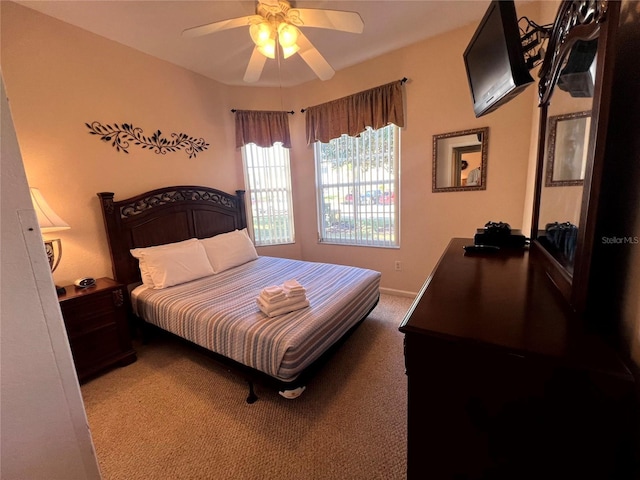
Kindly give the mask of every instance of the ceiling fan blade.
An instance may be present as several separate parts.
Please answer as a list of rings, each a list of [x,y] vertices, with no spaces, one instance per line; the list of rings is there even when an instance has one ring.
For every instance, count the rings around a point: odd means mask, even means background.
[[[362,33],[364,28],[364,24],[360,15],[356,12],[334,10],[316,9],[291,9],[288,14],[288,18],[298,14],[301,23],[297,26],[323,28],[353,33]]]
[[[299,33],[297,44],[300,48],[298,53],[308,65],[321,80],[327,80],[333,77],[335,72],[325,59],[306,37],[301,33]]]
[[[263,54],[259,52],[257,45],[253,51],[243,79],[247,83],[253,83],[259,80],[260,77],[267,59]]]
[[[210,23],[199,26],[186,29],[182,32],[182,36],[187,37],[196,37],[234,28],[250,25],[252,20],[256,20],[259,21],[263,19],[261,16],[255,15],[249,15],[251,16],[246,16]]]

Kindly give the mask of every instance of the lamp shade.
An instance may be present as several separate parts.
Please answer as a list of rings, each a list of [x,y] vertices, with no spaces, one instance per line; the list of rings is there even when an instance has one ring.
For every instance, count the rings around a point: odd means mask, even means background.
[[[36,212],[40,228],[43,233],[69,229],[70,227],[65,221],[58,216],[48,204],[40,192],[38,188],[30,188],[30,191],[33,205]]]

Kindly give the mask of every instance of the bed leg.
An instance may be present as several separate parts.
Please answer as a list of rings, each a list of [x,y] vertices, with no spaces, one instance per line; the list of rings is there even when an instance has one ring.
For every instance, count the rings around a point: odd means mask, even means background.
[[[144,321],[141,321],[140,326],[140,330],[141,340],[143,345],[148,345],[150,342],[151,336],[152,334],[151,329],[148,324]]]
[[[246,400],[247,403],[252,404],[258,400],[258,398],[256,394],[255,394],[253,382],[250,380],[248,380],[249,388],[249,394]]]

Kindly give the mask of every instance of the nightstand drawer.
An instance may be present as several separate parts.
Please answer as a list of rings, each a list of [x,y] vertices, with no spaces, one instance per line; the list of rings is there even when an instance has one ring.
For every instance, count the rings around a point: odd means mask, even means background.
[[[115,352],[121,351],[121,344],[116,323],[112,322],[111,324],[94,330],[81,337],[81,341],[72,341],[71,345],[74,361],[79,365],[87,365],[93,362],[100,362],[113,356]]]
[[[116,321],[116,316],[127,316],[121,298],[118,300],[121,290],[115,290],[113,291],[100,292],[90,296],[81,298],[74,302],[66,302],[61,305],[62,311],[69,336],[73,337],[91,332],[97,328],[104,327],[108,325],[115,325]]]

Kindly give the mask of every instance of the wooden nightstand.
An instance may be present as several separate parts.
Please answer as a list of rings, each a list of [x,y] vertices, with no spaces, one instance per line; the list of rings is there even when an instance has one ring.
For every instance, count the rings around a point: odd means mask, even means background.
[[[107,278],[99,278],[94,287],[80,288],[73,285],[65,286],[66,293],[58,296],[79,380],[82,382],[111,367],[128,365],[136,360],[136,354],[132,347],[127,314],[127,295],[125,286]]]

